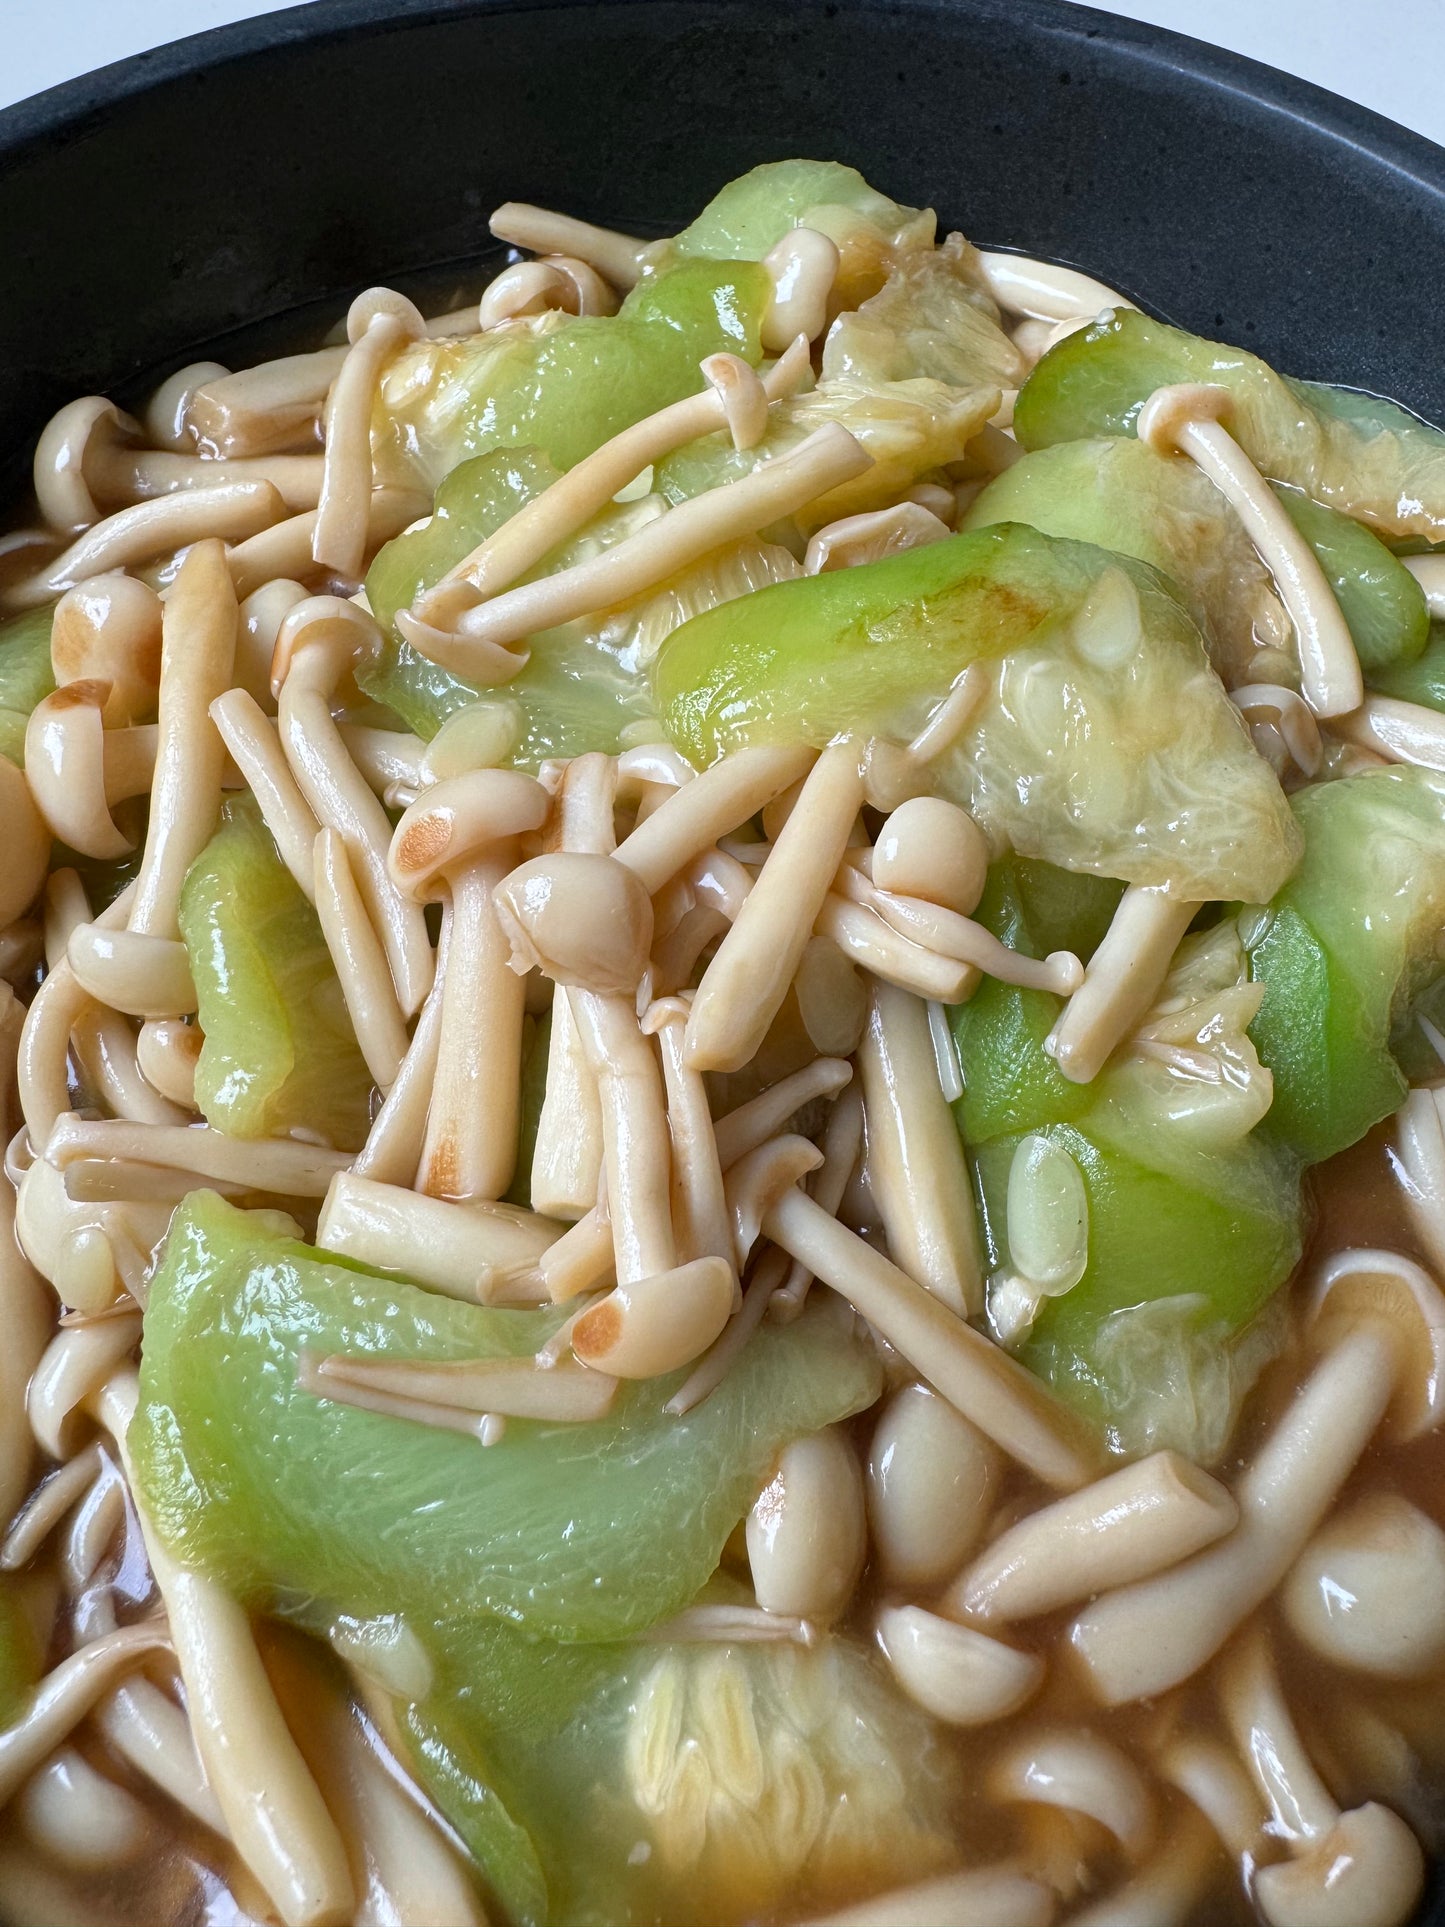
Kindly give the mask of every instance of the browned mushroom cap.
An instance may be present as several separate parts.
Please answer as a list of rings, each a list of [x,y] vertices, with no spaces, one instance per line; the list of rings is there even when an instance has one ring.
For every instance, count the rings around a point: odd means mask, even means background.
[[[119,574],[91,578],[68,591],[57,604],[52,618],[51,659],[56,684],[63,685],[80,680],[100,680],[110,685],[103,718],[110,728],[137,720],[155,712],[160,675],[162,634],[162,604],[147,583]]]
[[[1445,1417],[1445,1298],[1425,1269],[1393,1252],[1353,1250],[1336,1255],[1320,1272],[1314,1302],[1315,1319],[1324,1336],[1344,1336],[1344,1327],[1381,1326],[1392,1335],[1395,1354],[1395,1391],[1385,1418],[1389,1434],[1405,1442],[1439,1426]]]
[[[581,1314],[570,1333],[573,1354],[585,1364],[616,1377],[643,1379],[662,1375],[694,1360],[719,1336],[733,1310],[736,1282],[730,1264],[712,1255],[616,1288]]]
[[[509,874],[493,893],[497,914],[513,951],[512,967],[520,972],[536,967],[556,983],[585,987],[606,994],[626,995],[635,992],[646,965],[652,940],[653,912],[646,888],[634,872],[606,855],[556,851],[523,864]]]
[[[143,732],[104,732],[102,716],[111,688],[105,681],[78,680],[64,684],[34,707],[26,726],[26,778],[34,800],[52,834],[82,854],[102,861],[121,857],[133,848],[133,839],[122,833],[110,815],[110,803],[150,787],[143,757],[128,775],[133,779],[122,784],[118,767],[113,777],[107,771],[107,754],[117,737],[127,738]],[[150,741],[150,762],[154,761],[155,745]],[[142,733],[153,740],[154,730]]]
[[[387,864],[395,884],[416,901],[438,895],[453,868],[470,861],[483,849],[505,839],[541,828],[551,804],[546,790],[533,778],[514,770],[491,769],[475,771],[432,785],[402,816],[393,835]]]

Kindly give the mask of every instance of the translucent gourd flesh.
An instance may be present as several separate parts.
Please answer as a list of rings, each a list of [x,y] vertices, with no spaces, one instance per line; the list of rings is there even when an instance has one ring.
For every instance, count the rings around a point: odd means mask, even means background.
[[[1367,678],[1370,688],[1382,694],[1445,712],[1445,624],[1437,622],[1431,624],[1426,648],[1414,660],[1397,662],[1386,668],[1372,671]]]
[[[26,724],[33,708],[55,689],[51,660],[52,606],[45,606],[0,622],[0,755],[23,767]]]
[[[773,284],[760,266],[744,261],[682,261],[638,284],[615,316],[546,315],[521,318],[473,336],[421,340],[400,350],[381,378],[371,431],[378,481],[433,488],[460,462],[495,449],[534,446],[560,469],[569,468],[622,429],[699,388],[698,364],[710,354],[727,351],[755,363],[761,358],[760,324]]]
[[[359,1149],[369,1127],[371,1084],[316,913],[286,869],[254,803],[232,799],[223,809],[221,827],[188,872],[181,896],[180,923],[199,1000],[199,1019],[205,1038],[196,1069],[196,1101],[210,1125],[242,1139],[284,1135],[302,1129],[341,1149]]]
[[[1376,397],[1285,377],[1248,351],[1197,337],[1133,310],[1114,310],[1061,341],[1041,359],[1018,395],[1013,431],[1026,450],[1102,435],[1132,435],[1141,406],[1158,387],[1197,382],[1225,387],[1231,396],[1230,428],[1263,473],[1370,527],[1386,538],[1445,538],[1445,435],[1395,404]]]
[[[1264,985],[1263,1002],[1250,1030],[1260,1057],[1274,1075],[1274,1102],[1265,1128],[1312,1163],[1345,1148],[1400,1105],[1407,1083],[1390,1046],[1409,1025],[1412,1007],[1442,976],[1437,934],[1445,922],[1445,776],[1411,767],[1374,770],[1302,791],[1293,800],[1306,842],[1300,870],[1266,912],[1245,921],[1252,976]]]
[[[1429,637],[1430,621],[1424,592],[1411,574],[1370,530],[1357,521],[1315,501],[1299,489],[1276,483],[1273,491],[1318,558],[1347,623],[1362,667],[1367,674],[1411,663],[1423,653]]]
[[[822,746],[844,732],[909,741],[970,662],[989,664],[991,684],[973,724],[934,767],[941,791],[971,810],[995,842],[1063,867],[1166,888],[1199,900],[1273,894],[1297,861],[1299,839],[1282,792],[1208,665],[1199,634],[1156,574],[1136,562],[1010,524],[965,534],[874,563],[776,586],[693,619],[667,639],[653,669],[657,708],[674,742],[700,764],[752,742],[806,741]]]
[[[985,283],[976,250],[958,234],[950,234],[938,248],[907,250],[891,267],[883,287],[854,310],[838,315],[828,333],[822,353],[822,386],[841,376],[888,384],[924,377],[964,389],[1017,387],[1027,373],[1027,363],[1002,328],[997,307]]]

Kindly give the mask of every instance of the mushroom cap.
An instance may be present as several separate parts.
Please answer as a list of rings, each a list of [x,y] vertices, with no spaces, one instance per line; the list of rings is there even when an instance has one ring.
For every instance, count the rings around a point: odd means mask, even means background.
[[[1315,1324],[1334,1331],[1342,1321],[1383,1327],[1391,1333],[1396,1347],[1396,1389],[1386,1422],[1395,1439],[1406,1442],[1438,1426],[1445,1417],[1445,1297],[1428,1273],[1418,1264],[1392,1251],[1352,1248],[1334,1255],[1321,1269],[1316,1280],[1313,1307]]]
[[[1386,1678],[1414,1678],[1434,1670],[1445,1657],[1445,1533],[1425,1514],[1398,1494],[1372,1493],[1326,1523],[1299,1558],[1282,1588],[1281,1599],[1287,1621],[1298,1637],[1314,1651],[1336,1663]]]
[[[583,1363],[616,1377],[639,1379],[655,1378],[692,1362],[720,1335],[733,1310],[736,1282],[733,1270],[723,1258],[709,1256],[612,1290],[582,1313],[570,1331],[573,1354]]]
[[[556,983],[583,987],[605,995],[633,995],[647,964],[653,936],[653,910],[646,888],[635,872],[607,855],[554,851],[525,862],[506,876],[494,890],[494,904],[504,932],[512,946],[512,967],[521,971],[537,967]]]
[[[278,695],[301,651],[325,647],[330,653],[332,677],[338,682],[347,669],[359,664],[381,646],[381,632],[374,618],[358,604],[339,596],[319,595],[300,600],[286,615],[277,634],[271,665],[272,692]]]
[[[1192,422],[1226,422],[1233,409],[1233,398],[1228,389],[1218,384],[1185,383],[1161,387],[1151,394],[1140,411],[1136,425],[1138,438],[1163,453],[1177,452],[1179,431]]]
[[[154,712],[158,695],[162,639],[162,604],[153,589],[133,576],[114,574],[83,580],[59,599],[53,612],[50,655],[56,684],[63,685],[80,680],[101,680],[111,685],[104,716],[109,726],[129,723]]]
[[[735,1249],[740,1270],[761,1233],[762,1222],[777,1199],[823,1163],[823,1154],[809,1139],[789,1134],[774,1137],[737,1160],[725,1173],[726,1196],[733,1227]]]
[[[888,816],[878,832],[872,859],[872,881],[881,889],[931,902],[966,916],[971,915],[982,895],[989,861],[988,842],[972,815],[940,797],[918,796],[904,801]]]
[[[405,812],[397,823],[388,854],[388,870],[399,889],[417,901],[439,892],[451,872],[498,842],[542,827],[552,803],[545,789],[533,778],[516,770],[484,769],[444,780],[429,787]]]
[[[854,1450],[841,1427],[830,1427],[790,1441],[780,1454],[774,1473],[755,1501],[746,1521],[745,1536],[757,1603],[770,1613],[828,1623],[844,1610],[853,1593],[868,1547],[861,1471]]]
[[[877,1638],[900,1685],[914,1700],[942,1721],[957,1726],[976,1726],[1000,1719],[1017,1710],[1039,1689],[1046,1670],[1042,1658],[915,1605],[883,1607],[876,1622]]]
[[[1341,1815],[1336,1825],[1294,1858],[1256,1871],[1255,1896],[1268,1927],[1403,1927],[1413,1914],[1423,1888],[1425,1868],[1423,1853],[1411,1829],[1390,1808],[1372,1802]]]

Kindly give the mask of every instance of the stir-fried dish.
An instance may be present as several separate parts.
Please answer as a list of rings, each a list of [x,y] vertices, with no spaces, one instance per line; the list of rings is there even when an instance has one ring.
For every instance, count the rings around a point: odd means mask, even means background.
[[[475,302],[434,318],[385,287],[358,296],[333,344],[247,368],[183,366],[133,415],[95,395],[63,407],[38,443],[33,500],[0,547],[0,1025],[8,1144],[0,1248],[0,1915],[19,1926],[282,1922],[287,1927],[1171,1927],[1405,1927],[1445,1828],[1445,640],[1445,435],[1386,400],[1285,377],[1251,354],[1168,327],[1077,271],[973,247],[833,163],[759,166],[669,240],[643,241],[519,203],[492,217],[512,256]]]

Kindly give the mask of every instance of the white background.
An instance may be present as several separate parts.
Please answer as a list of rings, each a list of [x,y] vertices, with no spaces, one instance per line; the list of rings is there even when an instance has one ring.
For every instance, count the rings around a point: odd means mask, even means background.
[[[1250,55],[1353,98],[1445,144],[1445,0],[1113,0],[1116,12],[1162,24]],[[0,106],[88,70],[173,38],[274,9],[268,0],[0,0]]]

